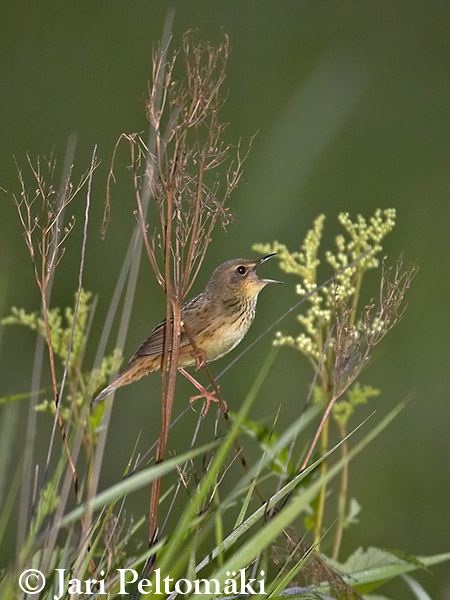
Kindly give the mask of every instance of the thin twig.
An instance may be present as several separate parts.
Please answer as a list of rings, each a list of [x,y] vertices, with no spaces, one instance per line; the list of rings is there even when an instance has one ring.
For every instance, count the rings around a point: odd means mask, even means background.
[[[61,383],[57,401],[55,415],[52,429],[45,467],[44,481],[44,485],[47,478],[53,446],[56,426],[56,422],[60,419],[60,410],[69,364],[77,321],[79,303],[81,294],[87,242],[87,234],[91,196],[91,190],[93,174],[96,168],[96,158],[97,146],[95,144],[91,160],[91,166],[89,172],[88,186],[86,198],[85,217],[83,230],[83,234],[79,272],[78,279],[78,285],[74,310],[71,334]]]

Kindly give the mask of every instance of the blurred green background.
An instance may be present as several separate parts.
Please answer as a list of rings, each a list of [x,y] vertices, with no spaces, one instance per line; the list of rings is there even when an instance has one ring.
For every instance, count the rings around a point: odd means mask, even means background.
[[[252,255],[251,244],[277,239],[296,249],[317,214],[326,213],[325,239],[329,245],[339,231],[335,216],[343,210],[369,217],[377,207],[396,207],[399,223],[386,242],[386,251],[393,259],[401,253],[421,267],[409,296],[409,307],[401,324],[384,340],[362,380],[382,389],[382,395],[372,403],[380,416],[405,397],[412,397],[405,413],[352,465],[351,492],[363,506],[359,524],[346,532],[344,556],[361,544],[403,549],[409,553],[432,554],[450,549],[450,405],[448,395],[450,286],[446,262],[450,216],[450,5],[446,2],[327,2],[247,0],[212,1],[55,2],[2,3],[0,49],[0,187],[18,190],[13,154],[22,165],[26,155],[49,154],[53,146],[62,163],[69,134],[77,134],[76,163],[79,172],[87,167],[95,143],[102,163],[95,175],[84,287],[100,296],[87,359],[92,361],[108,304],[135,221],[124,152],[120,154],[109,232],[105,243],[99,237],[106,177],[115,140],[123,132],[143,131],[146,127],[144,107],[153,44],[160,36],[169,5],[175,8],[174,45],[186,29],[197,29],[199,37],[218,42],[222,29],[230,35],[233,48],[225,84],[230,93],[222,115],[230,124],[226,134],[228,141],[247,140],[258,131],[243,179],[231,202],[236,219],[226,235],[217,230],[195,290],[199,291],[215,265],[228,258]],[[118,464],[123,471],[141,426],[148,446],[158,432],[159,408],[147,398],[158,397],[159,382],[156,376],[116,395],[102,483],[115,482]],[[13,304],[34,311],[40,302],[16,212],[10,199],[2,194],[0,249],[0,309],[4,315]],[[311,376],[308,366],[295,352],[283,347],[252,417],[271,420],[282,402],[280,429],[302,405]],[[1,330],[1,396],[28,390],[35,337],[18,327]],[[161,316],[164,302],[147,264],[143,261],[125,352],[128,357]],[[291,278],[280,274],[275,263],[265,265],[264,274],[287,281],[283,289],[270,287],[261,295],[257,319],[247,339],[251,341],[295,300]],[[79,220],[56,278],[51,305],[70,305],[77,281],[83,201],[72,208]],[[223,391],[230,407],[245,393],[270,345],[269,335],[223,378]],[[435,599],[450,597],[450,569],[445,564],[420,578]],[[23,447],[27,402],[1,407],[1,418],[10,418],[17,432],[17,448],[10,449],[12,456]],[[40,414],[37,450],[45,452],[49,418]],[[184,447],[190,424],[173,432],[169,447]],[[283,331],[297,330],[293,319],[282,326]],[[191,390],[180,382],[185,397]],[[217,373],[227,359],[212,368]],[[185,399],[178,398],[177,413]]]

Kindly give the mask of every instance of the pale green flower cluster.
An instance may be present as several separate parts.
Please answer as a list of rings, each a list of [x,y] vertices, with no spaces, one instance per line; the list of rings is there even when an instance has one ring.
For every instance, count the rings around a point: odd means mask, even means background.
[[[84,404],[86,395],[91,396],[94,390],[104,387],[107,383],[111,374],[118,370],[123,359],[122,354],[119,349],[115,349],[112,354],[103,357],[100,368],[92,370],[91,372],[81,375],[79,381],[81,389],[76,392],[75,403],[79,408]],[[37,411],[47,412],[54,415],[56,411],[54,400],[45,399],[35,407]],[[61,406],[60,412],[64,420],[69,418],[70,409],[69,406]],[[69,392],[68,397],[72,404],[72,397]],[[87,395],[85,392],[87,389]]]
[[[344,229],[344,234],[338,235],[335,240],[337,250],[325,252],[326,261],[332,266],[336,276],[333,282],[317,291],[308,297],[309,306],[305,313],[299,314],[297,318],[304,330],[295,337],[281,332],[276,333],[274,344],[292,346],[304,354],[316,367],[323,353],[324,344],[332,324],[337,303],[351,303],[355,308],[359,297],[362,278],[366,270],[379,266],[377,255],[382,250],[381,241],[394,227],[396,214],[394,209],[378,209],[368,221],[360,214],[353,223],[348,213],[339,213],[338,220]],[[304,297],[314,291],[320,283],[317,278],[317,269],[320,263],[319,252],[325,216],[320,214],[315,220],[312,229],[308,231],[299,251],[292,252],[283,244],[276,241],[270,244],[254,244],[253,249],[264,254],[276,252],[281,268],[284,272],[298,276],[301,282],[296,285],[296,293]]]
[[[78,307],[76,327],[74,331],[69,363],[68,377],[69,381],[73,378],[76,383],[74,387],[77,391],[75,401],[77,405],[81,405],[86,397],[92,394],[95,388],[106,384],[111,373],[118,369],[122,360],[121,352],[117,350],[103,358],[100,368],[86,373],[81,373],[81,366],[84,347],[86,341],[89,319],[92,309],[92,293],[81,289]],[[52,344],[55,355],[59,357],[62,369],[64,367],[69,349],[74,317],[74,308],[66,307],[62,312],[60,308],[53,308],[48,311],[48,319]],[[22,308],[13,307],[10,315],[2,319],[0,323],[4,325],[16,324],[23,325],[43,336],[47,342],[46,326],[41,314],[37,312],[28,313]],[[53,400],[45,400],[37,406],[37,410],[55,412],[55,405]],[[64,419],[68,414],[68,408],[61,406],[61,413]],[[72,400],[70,390],[67,395],[68,400]]]
[[[61,359],[65,360],[67,356],[72,332],[72,328],[74,316],[74,309],[71,307],[66,307],[63,314],[60,308],[54,308],[48,311],[48,319],[52,342],[54,351]],[[77,321],[73,337],[72,348],[69,363],[69,367],[76,365],[79,361],[82,353],[85,337],[87,324],[91,308],[92,298],[92,293],[81,289],[77,315]],[[16,324],[24,325],[30,329],[36,331],[46,338],[46,329],[44,321],[41,315],[37,312],[28,313],[22,308],[12,307],[11,311],[11,315],[6,317],[1,320],[1,324],[5,325]]]
[[[357,381],[348,391],[345,397],[336,402],[333,407],[333,415],[336,421],[341,424],[346,425],[355,410],[356,406],[367,403],[370,398],[379,396],[381,391],[369,385],[362,385]]]
[[[358,280],[366,270],[378,267],[379,262],[376,256],[382,249],[381,243],[385,236],[395,227],[396,209],[377,209],[368,222],[362,215],[358,215],[356,221],[352,222],[348,213],[339,213],[338,220],[345,230],[348,236],[340,235],[336,237],[336,252],[326,251],[326,259],[336,272],[341,271],[360,257],[365,254],[356,264],[348,268],[342,273],[337,276],[340,298],[350,298],[355,292],[359,294]]]
[[[296,275],[301,278],[301,283],[296,285],[296,293],[302,297],[314,291],[317,286],[317,268],[321,262],[318,256],[321,240],[325,215],[320,215],[315,219],[313,228],[308,231],[299,252],[290,252],[285,245],[278,242],[270,244],[254,244],[253,249],[264,254],[276,252],[282,270],[287,273]],[[312,294],[308,299],[310,307],[306,314],[300,314],[297,318],[302,324],[306,332],[301,332],[296,338],[277,331],[274,342],[275,345],[289,345],[298,349],[315,362],[319,360],[321,352],[316,341],[317,326],[318,322],[329,322],[331,315],[330,309],[326,302],[327,296],[324,289],[320,293]]]

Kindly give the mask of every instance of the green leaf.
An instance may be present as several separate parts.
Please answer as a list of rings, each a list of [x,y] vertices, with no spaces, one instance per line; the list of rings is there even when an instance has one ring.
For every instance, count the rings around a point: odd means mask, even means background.
[[[419,556],[400,556],[396,553],[376,548],[370,548],[365,551],[360,548],[343,564],[337,567],[345,573],[344,579],[353,587],[361,593],[366,593],[387,582],[398,576],[411,572],[419,568],[423,568],[443,562],[450,561],[450,552],[427,557]],[[325,585],[323,589],[327,589]]]
[[[245,420],[243,424],[243,431],[258,441],[261,448],[265,451],[272,449],[276,446],[280,436],[274,430],[273,425],[269,428],[255,421],[251,421]],[[278,473],[282,473],[286,472],[289,476],[294,476],[294,466],[291,461],[288,460],[289,456],[289,450],[286,446],[279,449],[277,453],[272,453],[273,458],[269,466],[274,471]]]
[[[370,398],[379,396],[381,391],[369,385],[362,385],[357,381],[349,390],[345,396],[337,401],[333,407],[333,415],[336,421],[342,425],[346,425],[349,419],[354,413],[356,406],[367,403]]]
[[[351,498],[350,501],[347,513],[344,520],[344,527],[348,527],[352,524],[356,524],[359,523],[359,519],[357,518],[362,509],[361,505],[355,498]]]
[[[31,396],[31,392],[26,392],[28,393],[23,393],[2,397],[0,399],[0,404],[5,404],[7,403],[25,399],[29,398]],[[52,388],[43,388],[39,390],[36,392],[39,394],[52,392]]]

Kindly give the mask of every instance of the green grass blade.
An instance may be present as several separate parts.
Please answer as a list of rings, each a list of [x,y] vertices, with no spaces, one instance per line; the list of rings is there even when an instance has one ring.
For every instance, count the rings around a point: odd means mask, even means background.
[[[408,575],[403,575],[402,578],[406,582],[408,586],[411,590],[417,600],[432,600],[432,599],[419,583],[414,579]]]
[[[156,479],[162,477],[174,469],[180,464],[197,456],[209,451],[217,445],[217,442],[212,442],[198,448],[148,468],[112,486],[106,490],[100,493],[91,500],[84,503],[63,517],[60,522],[59,527],[64,527],[73,522],[81,518],[87,510],[95,510],[120,498],[125,495],[132,493],[144,487]]]
[[[257,509],[236,529],[231,532],[224,541],[223,550],[225,551],[234,545],[242,535],[243,535],[262,519],[265,513],[272,508],[299,485],[303,479],[307,476],[324,460],[329,456],[356,431],[365,424],[367,418],[350,434],[338,443],[324,455],[317,460],[284,486],[269,499],[267,503]],[[217,557],[218,549],[216,548],[210,552],[206,558],[201,561],[197,567],[197,572],[204,568],[208,564]]]
[[[208,492],[211,488],[224,462],[227,455],[230,451],[244,421],[268,373],[277,353],[276,349],[270,352],[243,403],[235,421],[201,483],[197,492],[194,496],[181,517],[177,525],[166,550],[163,555],[159,564],[162,573],[168,571],[171,561],[178,552],[183,539],[187,536],[194,520]]]
[[[10,487],[3,506],[2,510],[0,514],[0,546],[1,546],[3,539],[12,511],[15,506],[21,483],[22,475],[21,467],[21,463],[19,463],[19,467],[17,469],[12,482],[10,483]]]
[[[347,457],[341,459],[329,469],[327,473],[311,484],[306,490],[302,490],[292,499],[291,503],[282,510],[227,560],[224,565],[216,570],[211,577],[219,580],[222,586],[227,576],[226,572],[237,571],[250,563],[261,550],[269,546],[272,542],[285,528],[289,526],[300,513],[306,509],[319,492],[322,486],[334,478],[341,470],[346,462],[351,460],[379,435],[404,408],[404,403],[401,403],[394,409],[359,442],[354,448],[350,450]],[[200,600],[201,596],[195,595],[194,600]]]

